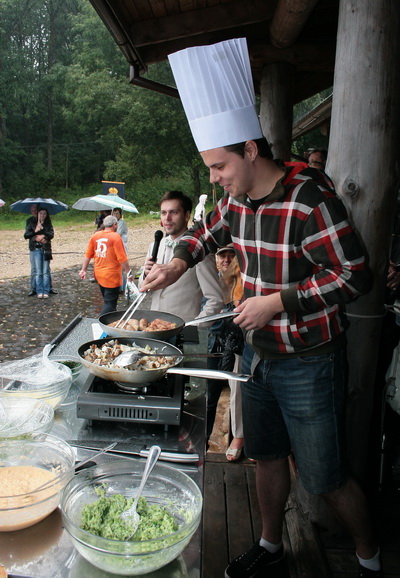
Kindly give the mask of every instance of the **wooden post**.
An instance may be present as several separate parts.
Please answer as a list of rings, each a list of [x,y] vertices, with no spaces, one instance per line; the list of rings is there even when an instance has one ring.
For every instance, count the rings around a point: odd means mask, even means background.
[[[291,141],[293,118],[293,107],[291,85],[291,78],[294,77],[292,65],[285,63],[277,63],[268,65],[263,68],[260,88],[261,98],[260,119],[263,132],[266,138],[271,145],[274,157],[289,161],[291,158]]]
[[[399,105],[400,83],[400,14],[398,0],[341,0],[340,4],[330,140],[326,171],[334,180],[337,192],[342,198],[367,249],[375,281],[372,291],[347,307],[350,324],[348,335],[349,380],[348,413],[348,444],[350,465],[353,472],[361,481],[365,481],[368,450],[368,439],[381,321],[384,310],[384,295],[396,195],[399,183],[398,167],[400,139],[400,109]],[[332,529],[333,524],[320,501],[302,496],[308,504],[309,517],[321,525]]]
[[[399,183],[398,167],[400,138],[400,114],[399,110],[400,78],[399,62],[400,54],[400,14],[398,0],[379,2],[375,0],[341,0],[340,4],[330,140],[327,172],[334,180],[338,194],[342,197],[366,246],[375,278],[374,290],[348,307],[350,326],[348,334],[348,351],[350,375],[348,409],[348,431],[349,453],[352,470],[364,480],[368,448],[367,443],[379,339],[381,316],[384,312],[384,293],[396,196]]]

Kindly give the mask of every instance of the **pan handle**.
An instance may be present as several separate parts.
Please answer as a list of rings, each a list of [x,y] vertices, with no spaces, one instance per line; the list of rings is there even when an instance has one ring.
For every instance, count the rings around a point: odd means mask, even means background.
[[[195,326],[201,323],[209,322],[220,319],[234,317],[240,314],[237,312],[230,311],[228,312],[221,313],[213,315],[197,318],[191,321],[185,323],[185,327],[188,326]]]
[[[191,377],[196,377],[208,379],[214,379],[225,380],[230,379],[242,382],[246,382],[250,380],[253,376],[244,374],[238,374],[233,372],[218,370],[210,369],[188,368],[176,367],[172,367],[167,369],[166,373],[171,373],[190,376]]]

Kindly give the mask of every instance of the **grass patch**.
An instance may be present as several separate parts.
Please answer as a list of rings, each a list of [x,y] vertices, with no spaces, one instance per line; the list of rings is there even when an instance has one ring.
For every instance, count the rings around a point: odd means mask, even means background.
[[[52,223],[55,228],[59,227],[82,226],[93,225],[93,232],[95,231],[94,222],[97,212],[81,211],[73,209],[55,215],[51,215],[51,219]],[[24,230],[26,221],[30,215],[26,214],[18,213],[11,211],[2,213],[0,208],[0,230]],[[127,223],[129,227],[140,227],[154,222],[157,227],[159,226],[159,215],[147,214],[136,214],[124,213],[124,219]]]

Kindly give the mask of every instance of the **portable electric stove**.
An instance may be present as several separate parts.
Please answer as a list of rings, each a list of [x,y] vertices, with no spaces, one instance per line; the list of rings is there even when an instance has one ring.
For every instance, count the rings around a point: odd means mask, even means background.
[[[100,420],[132,422],[147,422],[171,425],[180,425],[183,401],[184,387],[184,376],[177,374],[166,374],[161,380],[141,385],[136,384],[108,381],[89,373],[77,399],[77,417],[92,420]]]

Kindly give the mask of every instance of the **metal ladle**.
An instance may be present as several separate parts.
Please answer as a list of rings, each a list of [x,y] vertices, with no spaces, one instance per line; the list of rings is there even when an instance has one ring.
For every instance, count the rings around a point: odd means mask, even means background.
[[[121,517],[124,522],[129,525],[129,528],[133,530],[128,539],[135,534],[140,522],[140,517],[136,510],[138,502],[146,482],[158,459],[162,449],[158,446],[152,446],[149,451],[142,478],[133,503],[129,509],[122,512]]]

